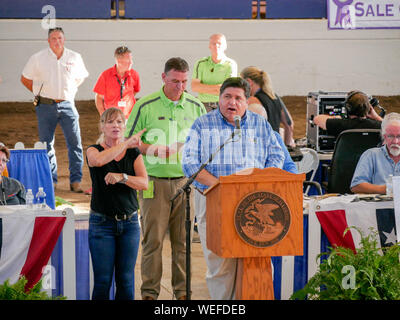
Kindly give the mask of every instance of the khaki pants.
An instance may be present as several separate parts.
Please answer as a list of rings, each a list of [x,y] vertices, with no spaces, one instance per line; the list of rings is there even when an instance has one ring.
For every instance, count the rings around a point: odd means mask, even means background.
[[[234,258],[223,258],[218,256],[207,248],[206,241],[207,237],[206,228],[206,197],[196,190],[195,191],[195,212],[198,230],[207,266],[206,280],[210,296],[212,300],[233,300],[235,297],[237,264],[238,259]]]
[[[178,298],[186,294],[186,237],[185,222],[186,218],[185,193],[182,193],[172,204],[170,200],[176,193],[186,182],[186,178],[170,180],[148,177],[154,184],[154,197],[151,199],[143,199],[143,192],[139,192],[139,198],[143,238],[142,243],[142,253],[141,268],[142,282],[141,291],[142,297],[149,296],[156,300],[160,292],[160,285],[162,274],[162,255],[163,241],[167,231],[169,231],[172,253],[172,267],[171,265],[172,277],[171,282],[175,297]],[[191,193],[190,205],[191,209],[191,221],[193,221],[194,204],[193,197],[194,189]]]

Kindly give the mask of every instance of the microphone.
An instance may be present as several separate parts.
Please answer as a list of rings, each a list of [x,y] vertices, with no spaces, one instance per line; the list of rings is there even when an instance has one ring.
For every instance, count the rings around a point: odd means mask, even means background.
[[[235,130],[234,134],[239,136],[240,138],[241,134],[241,130],[240,125],[241,117],[239,115],[235,115],[233,118],[233,119],[235,123]]]

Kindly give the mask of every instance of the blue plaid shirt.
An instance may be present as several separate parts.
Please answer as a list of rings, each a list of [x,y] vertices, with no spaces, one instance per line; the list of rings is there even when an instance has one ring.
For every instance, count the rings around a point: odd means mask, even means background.
[[[205,168],[210,173],[216,177],[230,175],[247,168],[260,168],[273,167],[282,168],[285,156],[270,124],[262,117],[247,110],[241,121],[241,137],[235,137],[233,142],[227,144],[224,147]],[[199,170],[200,166],[207,161],[212,154],[230,137],[235,129],[233,125],[226,121],[218,109],[196,119],[191,128],[188,135],[183,149],[182,162],[182,166],[184,174],[189,177]],[[194,180],[194,186],[203,191],[209,187]]]

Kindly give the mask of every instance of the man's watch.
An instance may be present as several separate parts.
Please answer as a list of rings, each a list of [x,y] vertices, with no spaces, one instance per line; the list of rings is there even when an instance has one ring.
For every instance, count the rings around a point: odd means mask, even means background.
[[[126,184],[126,183],[128,180],[128,175],[126,173],[122,173],[123,178],[122,179],[119,183]]]

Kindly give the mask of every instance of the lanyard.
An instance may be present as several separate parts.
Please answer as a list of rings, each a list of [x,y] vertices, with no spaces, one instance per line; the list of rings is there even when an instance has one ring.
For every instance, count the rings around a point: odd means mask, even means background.
[[[125,83],[126,83],[127,78],[126,76],[122,83],[121,82],[119,78],[118,79],[118,75],[116,75],[118,83],[120,84],[120,97],[122,101],[123,95],[123,91],[125,87]]]

